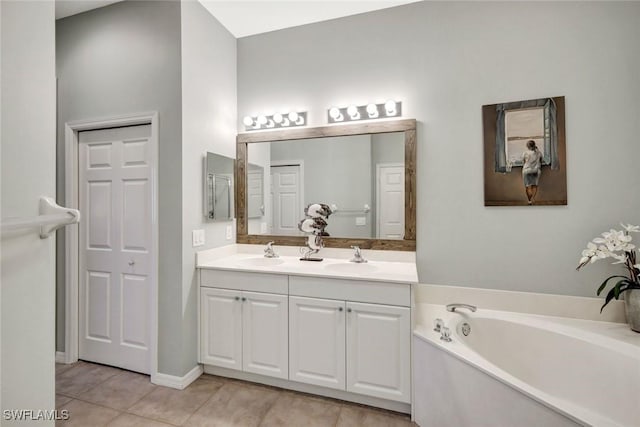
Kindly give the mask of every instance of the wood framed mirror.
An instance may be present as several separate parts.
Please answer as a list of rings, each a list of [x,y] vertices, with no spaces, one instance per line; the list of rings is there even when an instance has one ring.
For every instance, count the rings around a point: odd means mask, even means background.
[[[235,201],[237,224],[237,242],[247,244],[265,244],[272,241],[277,245],[306,247],[306,237],[296,227],[304,215],[303,207],[310,203],[326,203],[336,210],[328,219],[329,237],[324,238],[325,247],[346,248],[356,245],[365,249],[416,251],[416,122],[414,118],[399,120],[241,133],[237,135],[237,158],[235,174]],[[263,218],[249,218],[249,200],[262,191],[266,207]],[[256,180],[248,178],[250,163],[264,168],[264,180]],[[271,199],[280,200],[272,204]]]

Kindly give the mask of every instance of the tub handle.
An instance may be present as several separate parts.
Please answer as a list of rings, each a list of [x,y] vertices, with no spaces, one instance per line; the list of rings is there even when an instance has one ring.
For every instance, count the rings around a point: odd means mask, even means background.
[[[464,308],[469,310],[474,313],[477,309],[477,307],[472,305],[460,303],[451,303],[453,304],[449,304],[446,306],[446,310],[450,312],[454,312],[459,308]]]
[[[450,336],[450,329],[447,327],[442,326],[441,335],[440,339],[443,341],[447,342],[451,342],[452,340]]]
[[[440,318],[436,318],[434,321],[434,331],[439,333],[442,329],[444,326],[444,321]]]

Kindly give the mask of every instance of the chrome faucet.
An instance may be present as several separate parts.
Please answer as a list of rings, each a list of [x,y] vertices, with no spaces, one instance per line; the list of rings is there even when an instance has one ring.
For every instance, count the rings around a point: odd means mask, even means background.
[[[453,304],[449,304],[446,306],[446,310],[450,312],[455,312],[457,308],[464,308],[469,310],[474,313],[477,309],[477,307],[472,305],[459,303],[451,303]]]
[[[264,250],[265,254],[264,257],[269,258],[277,258],[280,256],[276,253],[275,253],[272,246],[275,242],[271,241],[272,242],[268,242],[266,247]]]
[[[360,246],[351,246],[351,248],[355,250],[354,256],[350,261],[350,262],[359,263],[365,263],[369,261],[362,257]]]

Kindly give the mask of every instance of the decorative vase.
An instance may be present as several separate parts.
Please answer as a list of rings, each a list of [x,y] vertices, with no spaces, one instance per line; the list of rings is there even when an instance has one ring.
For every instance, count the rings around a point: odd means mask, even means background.
[[[640,289],[632,289],[625,292],[624,291],[625,310],[627,322],[632,330],[636,332],[640,333]]]

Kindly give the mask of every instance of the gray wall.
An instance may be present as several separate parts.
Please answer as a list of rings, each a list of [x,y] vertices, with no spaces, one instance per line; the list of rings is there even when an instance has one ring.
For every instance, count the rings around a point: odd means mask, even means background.
[[[289,142],[271,142],[271,161],[296,160],[304,160],[304,206],[313,203],[337,204],[339,211],[330,216],[326,230],[332,237],[371,237],[371,213],[340,212],[340,210],[354,210],[362,208],[365,203],[371,205],[371,138],[367,135],[300,140]],[[366,226],[355,226],[355,217],[366,217]],[[304,218],[304,212],[300,211],[299,219]],[[256,144],[252,144],[249,148],[250,151]]]
[[[417,198],[417,259],[420,282],[427,283],[591,296],[606,273],[619,271],[605,264],[594,264],[578,274],[574,269],[586,241],[621,221],[640,223],[640,198],[632,185],[638,183],[640,91],[640,2],[421,2],[385,10],[243,38],[238,41],[238,117],[253,112],[284,111],[305,106],[310,125],[325,125],[326,109],[333,105],[361,104],[391,97],[403,101],[403,116],[418,119]],[[553,207],[483,207],[483,153],[481,105],[549,96],[566,96],[568,206]]]
[[[182,246],[182,195],[181,50],[180,2],[175,1],[136,1],[118,3],[57,21],[56,32],[58,95],[58,199],[64,202],[64,123],[70,121],[150,111],[159,111],[159,201],[159,315],[158,366],[160,372],[175,375],[184,375],[183,358],[180,352],[183,331]],[[64,253],[58,252],[58,293],[62,294],[64,283]],[[58,350],[63,350],[64,320],[58,317]],[[58,304],[58,314],[63,313],[64,307]]]
[[[181,363],[182,374],[186,373],[195,366],[197,359],[197,309],[196,296],[198,291],[195,268],[195,251],[233,243],[235,239],[235,228],[232,221],[213,222],[205,221],[203,213],[203,157],[207,151],[235,158],[236,112],[236,40],[198,1],[182,2],[182,59],[182,229],[182,309],[185,320],[182,325],[182,339],[183,359]],[[192,248],[192,229],[205,229],[206,246]],[[233,240],[226,240],[226,226],[233,226]],[[161,337],[165,331],[161,329]]]
[[[0,5],[1,75],[1,177],[1,218],[25,218],[38,216],[40,195],[55,197],[55,83],[54,2],[1,1]],[[40,239],[36,227],[2,236],[1,244],[0,371],[0,410],[53,410],[55,406],[54,352],[55,286],[54,278],[55,258],[55,237]],[[9,421],[2,417],[1,425],[40,426],[54,426],[54,421]]]

